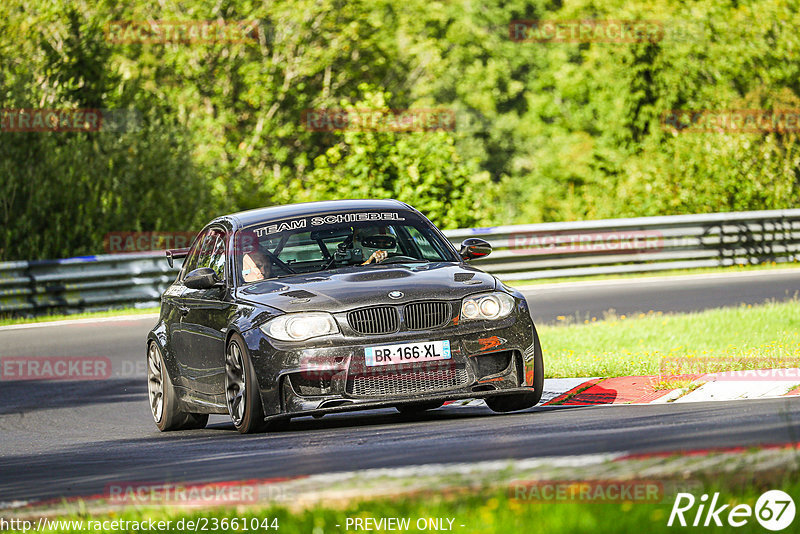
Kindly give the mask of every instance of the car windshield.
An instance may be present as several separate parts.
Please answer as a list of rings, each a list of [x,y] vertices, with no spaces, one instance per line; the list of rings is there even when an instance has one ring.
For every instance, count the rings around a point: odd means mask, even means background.
[[[272,278],[359,266],[368,269],[375,265],[404,264],[426,262],[457,261],[448,244],[424,221],[404,213],[356,213],[315,216],[279,221],[269,221],[240,230],[237,240],[240,249],[236,257],[239,282],[244,284]]]

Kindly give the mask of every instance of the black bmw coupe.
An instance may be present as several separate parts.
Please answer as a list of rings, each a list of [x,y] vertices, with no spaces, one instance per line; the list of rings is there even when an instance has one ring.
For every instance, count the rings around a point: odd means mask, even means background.
[[[409,413],[438,408],[451,399],[482,398],[493,411],[502,412],[531,408],[540,400],[543,388],[543,361],[539,340],[524,295],[465,262],[491,253],[491,245],[478,238],[465,239],[458,251],[426,217],[408,205],[394,200],[349,200],[310,203],[258,209],[215,218],[199,233],[188,249],[166,251],[168,261],[183,257],[183,265],[174,283],[163,293],[160,316],[147,341],[149,399],[155,423],[161,431],[204,427],[210,414],[228,414],[241,433],[263,431],[273,422],[301,416],[386,407]]]

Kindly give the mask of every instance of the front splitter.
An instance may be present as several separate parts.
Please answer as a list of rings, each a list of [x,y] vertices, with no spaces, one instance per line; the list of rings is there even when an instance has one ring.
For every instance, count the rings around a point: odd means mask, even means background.
[[[265,417],[265,421],[271,421],[286,420],[297,417],[312,416],[319,416],[329,414],[375,409],[432,402],[443,402],[468,399],[483,399],[488,397],[524,394],[532,394],[534,389],[527,387],[520,387],[508,389],[489,391],[446,393],[435,395],[429,394],[412,397],[399,397],[376,400],[352,400],[342,399],[347,404],[341,404],[334,406],[294,412],[289,414],[283,413]]]

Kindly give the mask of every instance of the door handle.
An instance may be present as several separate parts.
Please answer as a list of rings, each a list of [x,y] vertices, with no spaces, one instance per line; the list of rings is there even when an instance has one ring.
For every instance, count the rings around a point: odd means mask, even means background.
[[[189,313],[190,309],[189,307],[181,306],[177,306],[177,307],[179,311],[182,316],[186,316]]]

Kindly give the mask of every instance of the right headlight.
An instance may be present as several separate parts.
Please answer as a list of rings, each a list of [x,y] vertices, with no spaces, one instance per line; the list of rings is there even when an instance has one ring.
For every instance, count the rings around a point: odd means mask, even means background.
[[[270,337],[283,341],[299,341],[339,332],[338,326],[331,314],[322,312],[310,312],[306,313],[291,313],[276,317],[261,326],[261,330]]]
[[[515,299],[510,295],[500,292],[493,292],[471,296],[463,299],[461,309],[461,320],[496,320],[504,318],[511,314],[515,305]]]

